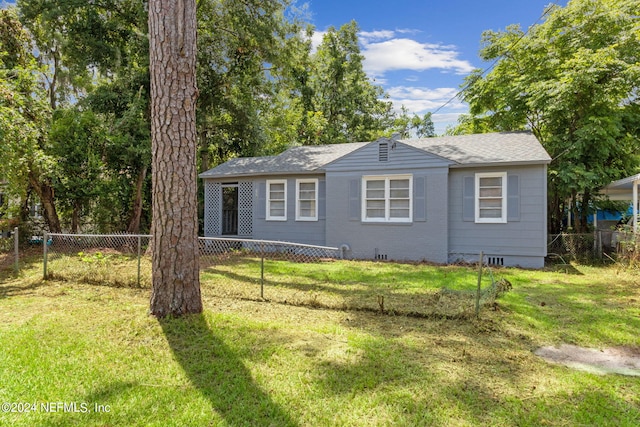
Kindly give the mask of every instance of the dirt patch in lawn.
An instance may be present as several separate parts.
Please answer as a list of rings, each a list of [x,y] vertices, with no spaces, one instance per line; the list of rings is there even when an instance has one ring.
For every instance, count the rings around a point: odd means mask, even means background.
[[[640,376],[640,348],[626,347],[618,347],[602,349],[598,349],[586,348],[567,344],[563,344],[558,347],[542,347],[535,351],[534,354],[552,363],[565,365],[572,368],[599,374],[605,374],[614,373],[631,376]]]

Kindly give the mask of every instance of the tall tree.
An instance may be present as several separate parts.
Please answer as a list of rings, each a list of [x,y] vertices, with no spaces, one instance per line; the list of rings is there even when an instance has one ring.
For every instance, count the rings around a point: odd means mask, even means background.
[[[76,108],[61,108],[54,111],[53,118],[49,133],[50,153],[56,160],[56,171],[54,184],[57,194],[57,204],[61,210],[69,212],[71,232],[78,233],[83,212],[89,208],[100,188],[100,179],[103,173],[104,131],[103,124],[92,111],[82,111]]]
[[[562,225],[563,213],[567,207],[574,212],[578,231],[586,231],[586,219],[598,189],[609,182],[634,171],[638,163],[638,147],[640,139],[632,117],[637,114],[640,86],[638,21],[640,0],[571,0],[564,8],[556,6],[549,10],[543,23],[532,27],[525,33],[517,26],[511,26],[502,32],[487,31],[483,35],[482,59],[497,62],[492,71],[485,75],[479,70],[468,78],[462,97],[470,104],[472,114],[481,120],[487,128],[499,130],[531,129],[554,159],[549,167],[549,227],[551,232],[558,232]]]
[[[311,113],[320,113],[326,120],[326,125],[322,131],[321,143],[337,143],[372,140],[384,133],[387,128],[392,126],[393,115],[390,102],[382,100],[385,95],[383,89],[370,81],[363,69],[363,58],[358,43],[358,25],[353,21],[336,30],[333,26],[327,31],[313,58],[313,67],[309,83],[312,89],[314,109]]]
[[[197,201],[196,180],[196,101],[198,93],[196,85],[196,0],[149,0],[150,74],[151,82],[152,176],[153,210],[152,233],[152,278],[153,286],[149,312],[158,317],[202,312],[199,278]]]
[[[50,231],[60,232],[60,224],[54,202],[53,184],[52,180],[55,162],[48,150],[47,130],[49,123],[51,109],[47,103],[46,90],[38,78],[42,70],[32,52],[31,39],[12,10],[0,10],[0,140],[0,152],[2,160],[0,164],[0,176],[9,181],[9,191],[24,198],[32,189],[37,193],[43,206],[44,216]]]
[[[290,69],[305,59],[299,50],[302,37],[301,25],[295,11],[289,13],[291,0],[248,0],[240,2],[231,0],[203,0],[198,2],[198,84],[201,92],[198,101],[198,130],[202,161],[205,168],[211,163],[226,161],[230,156],[249,156],[261,153],[273,135],[269,128],[271,124],[287,122],[295,117],[282,118],[290,109],[289,102],[293,98],[287,97],[285,103],[278,103],[285,91],[277,92],[284,87],[289,87]]]
[[[140,227],[147,175],[150,164],[148,55],[147,16],[144,3],[137,0],[102,0],[98,2],[89,2],[82,0],[18,0],[21,18],[32,34],[39,53],[38,60],[45,66],[43,75],[47,84],[51,109],[66,108],[73,104],[81,104],[83,109],[97,113],[96,117],[109,124],[105,128],[109,136],[104,158],[106,168],[97,187],[108,188],[109,192],[94,192],[93,214],[92,222],[102,229],[114,229],[138,232]],[[61,127],[56,130],[58,140],[63,141],[65,128]],[[75,137],[70,134],[68,140]]]

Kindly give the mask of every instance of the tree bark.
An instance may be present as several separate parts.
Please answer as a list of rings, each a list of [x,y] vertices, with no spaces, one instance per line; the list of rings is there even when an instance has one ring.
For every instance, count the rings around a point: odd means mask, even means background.
[[[158,318],[202,312],[199,276],[198,241],[195,107],[197,95],[195,70],[196,64],[196,0],[149,0],[149,27],[151,95],[152,173],[152,237],[152,292],[149,311]]]

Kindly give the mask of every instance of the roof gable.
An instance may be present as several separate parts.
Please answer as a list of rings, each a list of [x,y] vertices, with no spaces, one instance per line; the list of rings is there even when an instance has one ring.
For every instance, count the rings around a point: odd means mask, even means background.
[[[328,171],[369,170],[374,169],[378,170],[393,169],[406,169],[432,167],[447,167],[455,162],[443,157],[426,151],[404,143],[405,142],[384,138],[380,138],[379,140],[371,142],[333,161],[324,168]]]

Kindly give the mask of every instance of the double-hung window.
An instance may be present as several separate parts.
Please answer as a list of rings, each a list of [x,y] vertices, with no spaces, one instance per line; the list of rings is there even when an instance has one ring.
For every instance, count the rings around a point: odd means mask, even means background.
[[[362,180],[363,191],[362,206],[362,222],[411,222],[413,213],[412,208],[412,175],[389,175],[387,176],[364,176]]]
[[[475,176],[475,186],[476,190],[475,205],[475,221],[479,223],[503,223],[507,222],[507,204],[506,200],[507,186],[507,175],[505,171],[500,173],[477,173]]]
[[[267,189],[266,190],[267,194],[266,201],[266,219],[274,221],[286,221],[287,219],[286,211],[287,201],[287,184],[286,180],[267,180],[266,185]]]
[[[318,179],[300,179],[296,181],[296,221],[318,221]]]

